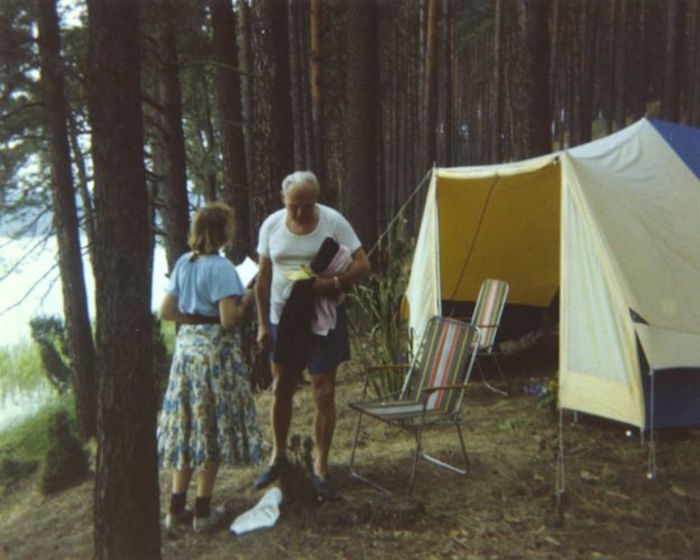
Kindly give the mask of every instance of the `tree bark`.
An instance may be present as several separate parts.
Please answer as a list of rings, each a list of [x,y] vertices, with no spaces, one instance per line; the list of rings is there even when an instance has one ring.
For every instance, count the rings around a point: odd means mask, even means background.
[[[691,35],[693,39],[693,52],[691,60],[692,61],[690,107],[690,112],[689,124],[696,127],[700,127],[700,6],[696,2],[693,7],[693,31]]]
[[[647,4],[646,0],[640,0],[633,4],[634,15],[633,20],[634,24],[633,31],[633,45],[632,52],[633,64],[628,67],[629,79],[631,83],[632,93],[631,111],[633,120],[637,120],[643,117],[646,112],[646,106],[647,96],[649,91],[647,49],[647,27],[648,23],[647,10]]]
[[[668,0],[666,7],[666,39],[663,94],[661,106],[661,114],[663,119],[673,122],[679,122],[680,116],[680,79],[681,41],[682,29],[681,24],[679,0]]]
[[[94,250],[95,228],[94,210],[93,206],[92,197],[89,191],[87,169],[84,154],[80,145],[77,125],[74,114],[68,109],[68,115],[69,139],[73,156],[73,160],[78,174],[78,189],[81,201],[83,213],[83,225],[87,239],[88,254],[90,259],[91,266],[94,267],[95,259]]]
[[[88,0],[89,53],[88,94],[95,184],[96,244],[97,340],[99,383],[97,472],[94,491],[95,557],[101,559],[160,558],[158,479],[155,438],[156,428],[156,408],[151,361],[151,280],[147,273],[149,258],[148,200],[144,164],[144,142],[141,101],[138,0]]]
[[[438,23],[438,83],[437,92],[438,107],[437,148],[437,161],[439,165],[446,166],[451,165],[452,140],[452,100],[451,49],[450,39],[452,23],[451,18],[451,0],[440,0]]]
[[[370,247],[376,239],[375,215],[367,209],[375,207],[377,199],[377,161],[378,81],[377,56],[377,5],[375,0],[349,4],[347,14],[348,36],[353,38],[347,45],[346,116],[345,164],[344,179],[345,207],[348,217],[365,246]]]
[[[160,212],[165,232],[164,241],[168,270],[172,270],[178,258],[188,250],[187,238],[189,226],[185,143],[182,122],[182,104],[180,86],[180,76],[177,51],[174,8],[171,0],[158,0],[154,6],[158,12],[155,21],[155,42],[157,54],[156,71],[156,86],[159,105],[157,115],[158,129],[157,166],[159,178],[156,199],[162,203]]]
[[[253,103],[252,99],[253,91],[252,83],[253,81],[251,35],[251,11],[247,0],[239,2],[239,10],[238,27],[240,40],[239,61],[239,66],[242,70],[241,88],[242,110],[244,139],[246,174],[248,181],[249,239],[257,240],[257,230],[258,222],[254,221],[255,214],[255,207],[253,161],[253,144],[252,140],[253,132],[252,126],[253,110]]]
[[[425,43],[425,60],[424,65],[425,69],[423,103],[422,111],[424,156],[428,167],[435,163],[437,156],[436,131],[437,105],[436,101],[437,85],[437,71],[438,51],[437,47],[438,27],[437,0],[427,0],[427,9]]]
[[[517,72],[519,96],[517,107],[517,120],[515,146],[515,159],[523,159],[551,152],[552,147],[549,111],[549,88],[548,84],[549,70],[549,35],[548,28],[549,2],[538,0],[517,0],[518,28],[521,46],[521,53]]]
[[[294,137],[294,161],[295,169],[307,169],[307,150],[303,114],[304,116],[302,66],[301,61],[302,56],[301,41],[302,28],[299,13],[302,2],[295,0],[287,0],[289,37],[290,92],[291,96]]]
[[[613,78],[615,89],[615,121],[617,130],[623,129],[626,125],[626,91],[625,72],[627,63],[628,7],[627,0],[619,0],[616,4],[617,14],[615,19],[616,24],[613,31],[615,44],[615,69]]]
[[[238,71],[237,26],[231,0],[210,0],[214,56],[216,64],[217,87],[218,127],[221,133],[221,151],[224,163],[224,187],[225,199],[233,208],[237,227],[232,256],[236,264],[253,251],[253,239],[250,235],[251,230],[248,198],[249,188],[246,166],[240,81]]]
[[[501,38],[502,22],[502,0],[496,0],[494,11],[493,57],[492,97],[490,125],[492,133],[491,136],[491,162],[496,163],[502,161],[501,129],[502,131],[502,101],[503,79],[502,54],[502,42]]]
[[[325,186],[325,176],[323,162],[316,159],[316,151],[315,144],[317,140],[314,136],[314,125],[312,111],[312,78],[311,31],[311,17],[310,4],[307,0],[297,1],[297,7],[296,14],[297,20],[299,59],[299,76],[301,95],[301,131],[303,138],[294,137],[294,143],[302,141],[304,149],[304,163],[302,168],[315,170],[321,184]],[[327,194],[325,187],[323,194]],[[317,78],[321,77],[320,72]]]
[[[325,166],[321,163],[325,160],[322,137],[323,139],[323,109],[322,84],[321,23],[321,5],[320,0],[310,0],[309,23],[310,49],[309,48],[310,61],[309,65],[311,109],[312,131],[312,153],[313,157],[312,164],[319,176],[321,183],[325,185]]]
[[[51,164],[51,189],[54,208],[53,217],[57,240],[65,322],[69,343],[69,354],[73,368],[73,385],[78,426],[82,437],[86,439],[96,434],[96,410],[95,353],[89,317],[82,259],[67,127],[67,105],[64,90],[63,66],[60,55],[60,37],[55,0],[34,0],[39,33],[38,42],[41,66],[41,83]]]
[[[616,53],[616,44],[615,33],[616,25],[619,20],[618,9],[618,4],[620,0],[612,0],[606,7],[608,14],[607,38],[608,46],[607,52],[606,75],[603,85],[606,93],[606,133],[610,134],[614,131],[615,113],[615,100],[616,96],[615,85],[615,75],[617,54]]]
[[[280,205],[279,193],[281,181],[294,167],[293,128],[291,109],[287,20],[287,11],[284,3],[273,0],[261,0],[252,4],[252,46],[255,53],[252,66],[254,91],[252,113],[252,159],[255,172],[251,178],[255,199],[253,223],[260,224],[265,216]]]

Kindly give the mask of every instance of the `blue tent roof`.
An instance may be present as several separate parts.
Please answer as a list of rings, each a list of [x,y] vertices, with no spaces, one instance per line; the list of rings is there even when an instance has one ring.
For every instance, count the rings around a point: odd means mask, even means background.
[[[684,162],[693,172],[698,179],[700,179],[700,129],[692,127],[655,119],[648,119],[651,123]]]

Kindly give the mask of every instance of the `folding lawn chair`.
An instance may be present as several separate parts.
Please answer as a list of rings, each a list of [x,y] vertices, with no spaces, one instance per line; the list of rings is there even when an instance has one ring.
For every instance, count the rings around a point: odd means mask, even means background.
[[[477,327],[457,320],[434,316],[429,320],[417,353],[408,368],[402,388],[397,395],[375,400],[366,400],[367,390],[372,373],[381,370],[382,366],[368,370],[365,379],[362,400],[350,403],[350,407],[359,413],[350,459],[350,472],[352,476],[390,494],[388,489],[356,472],[354,462],[361,425],[364,414],[387,424],[401,428],[413,435],[416,445],[409,481],[407,495],[412,494],[418,458],[464,476],[469,471],[469,461],[461,431],[461,410],[465,389],[469,380],[479,345],[480,333]],[[454,466],[429,455],[423,451],[422,441],[424,428],[437,425],[452,425],[456,428],[465,465],[464,469]]]
[[[492,358],[503,383],[507,388],[507,382],[498,359],[498,351],[495,344],[497,335],[509,290],[509,284],[503,280],[485,279],[482,283],[472,316],[468,321],[479,328],[481,335],[476,360],[479,373],[486,387],[493,391],[508,397],[507,391],[496,387],[487,381],[481,362],[481,358],[488,357]]]

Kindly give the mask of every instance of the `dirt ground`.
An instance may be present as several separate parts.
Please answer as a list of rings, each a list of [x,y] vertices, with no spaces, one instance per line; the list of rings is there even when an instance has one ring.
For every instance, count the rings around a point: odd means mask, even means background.
[[[566,489],[560,508],[555,507],[555,472],[559,416],[549,408],[539,406],[537,397],[524,394],[523,388],[554,375],[553,353],[538,348],[504,361],[512,392],[507,399],[486,390],[480,382],[472,383],[464,413],[465,438],[472,466],[469,476],[461,477],[419,462],[414,498],[386,497],[367,485],[351,479],[347,467],[356,417],[346,404],[360,395],[360,374],[355,363],[346,364],[338,375],[338,422],[333,448],[331,474],[340,496],[323,504],[312,498],[308,481],[301,477],[294,488],[288,489],[277,526],[237,537],[227,531],[228,522],[256,503],[263,493],[250,488],[259,468],[221,472],[214,499],[229,512],[226,526],[207,536],[184,530],[174,536],[163,535],[163,559],[217,558],[283,559],[488,558],[610,558],[641,559],[700,558],[700,428],[662,431],[658,437],[658,477],[654,482],[646,479],[648,453],[637,432],[629,434],[627,427],[584,416],[575,423],[569,413],[564,418]],[[92,481],[49,498],[39,495],[34,479],[12,493],[0,496],[0,558],[90,558],[92,554]],[[399,492],[404,489],[410,467],[411,438],[402,432],[366,422],[358,458],[360,468]],[[453,430],[427,432],[427,451],[457,459],[458,444]],[[296,399],[296,414],[291,431],[303,438],[311,433],[310,390],[302,388]],[[262,428],[268,436],[269,392],[257,396]],[[168,493],[168,474],[163,472],[161,511],[165,512]]]

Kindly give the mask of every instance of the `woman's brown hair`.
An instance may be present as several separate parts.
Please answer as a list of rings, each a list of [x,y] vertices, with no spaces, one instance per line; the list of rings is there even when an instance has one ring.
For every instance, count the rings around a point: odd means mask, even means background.
[[[190,248],[197,254],[205,255],[215,253],[233,238],[235,224],[233,211],[228,205],[218,202],[213,202],[198,210],[194,216],[188,241]]]

